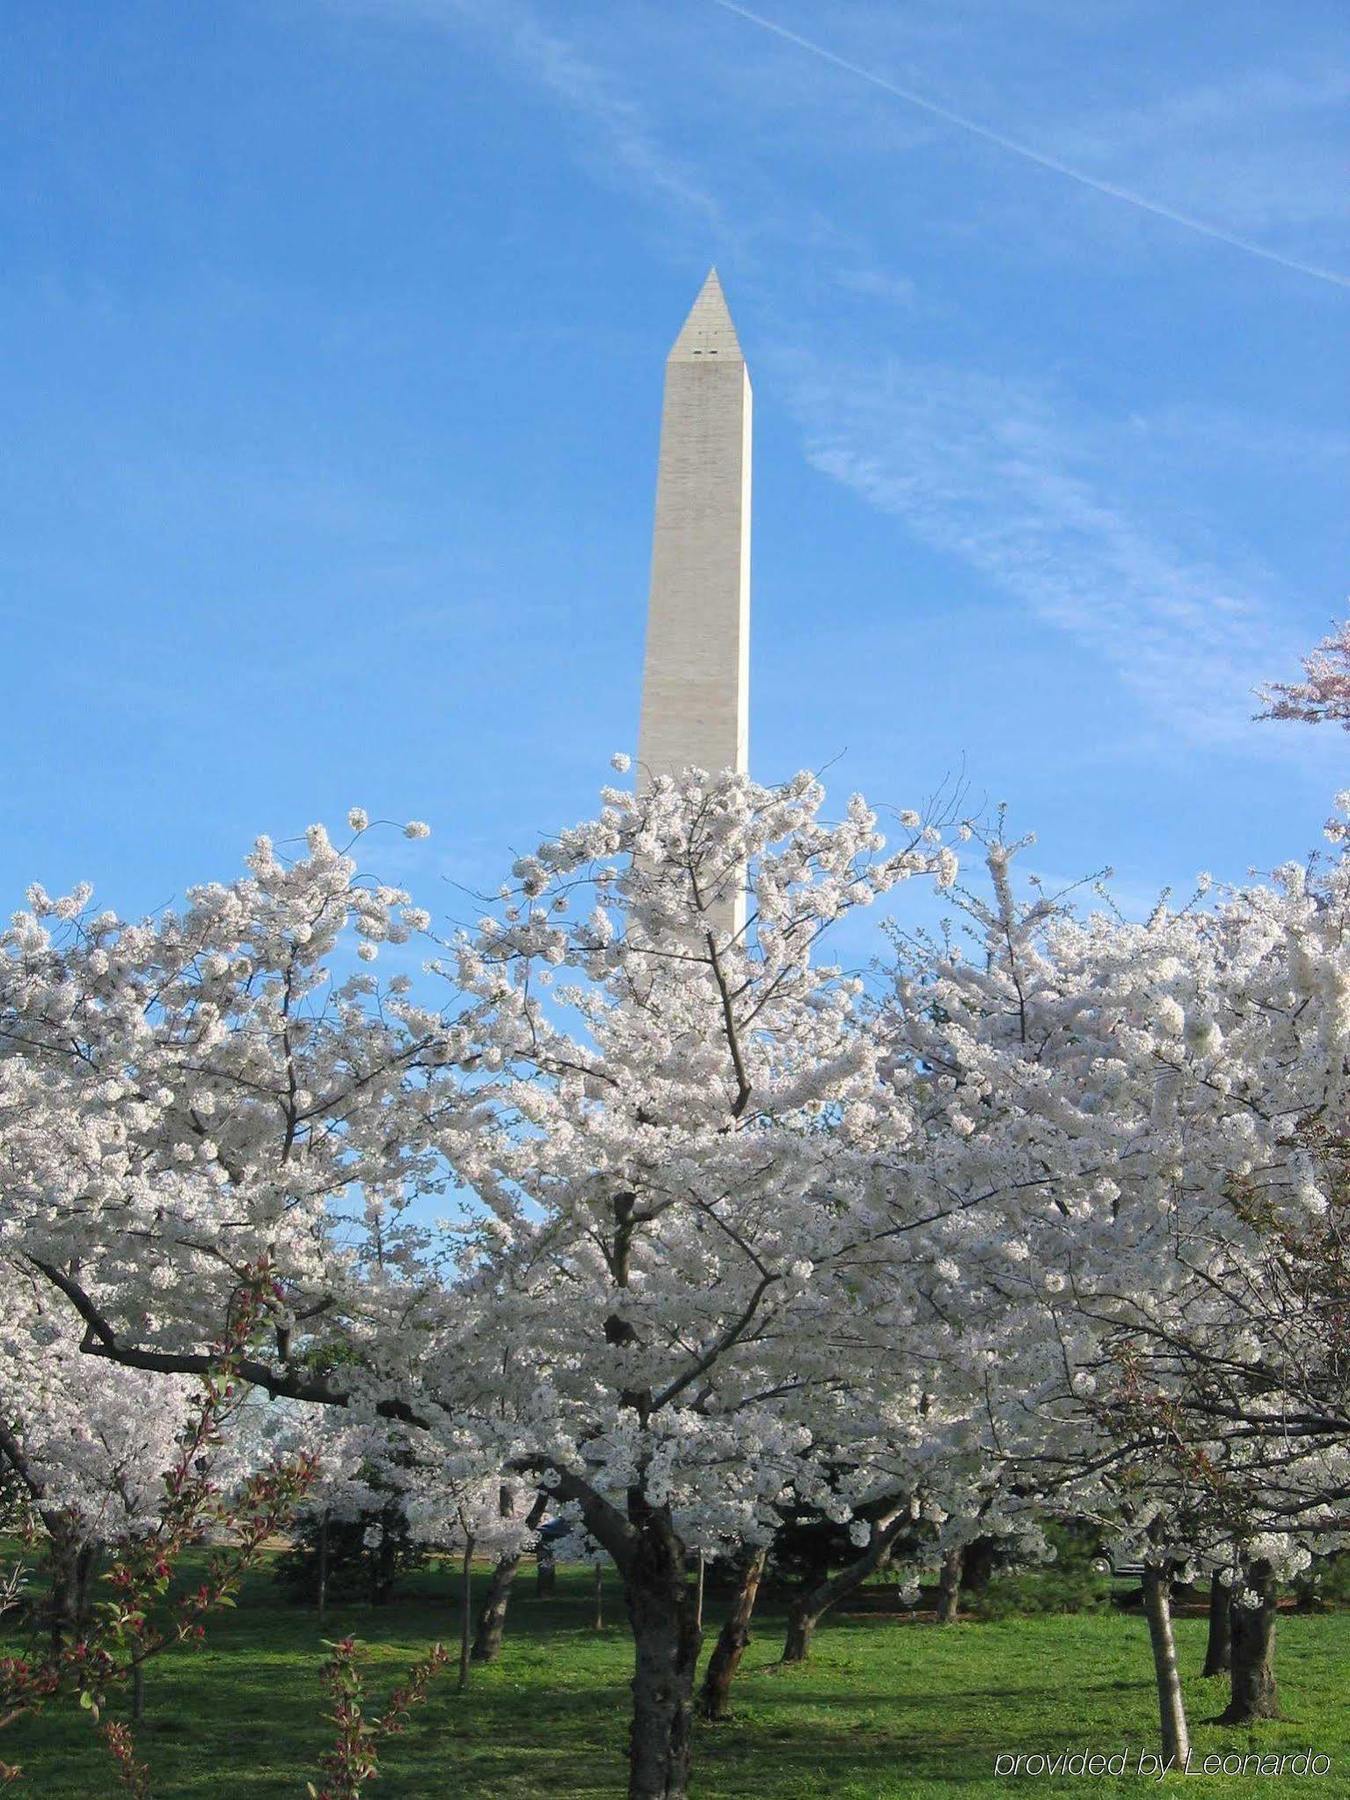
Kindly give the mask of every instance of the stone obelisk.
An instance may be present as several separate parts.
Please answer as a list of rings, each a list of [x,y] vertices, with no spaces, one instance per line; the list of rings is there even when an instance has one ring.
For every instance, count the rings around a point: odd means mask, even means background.
[[[715,269],[710,272],[668,356],[665,375],[639,745],[639,779],[645,782],[695,766],[711,773],[747,770],[752,391],[736,333]]]

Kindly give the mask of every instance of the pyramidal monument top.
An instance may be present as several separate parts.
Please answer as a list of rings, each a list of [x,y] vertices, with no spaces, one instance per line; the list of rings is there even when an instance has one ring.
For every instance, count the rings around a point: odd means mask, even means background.
[[[710,271],[669,353],[669,360],[691,360],[697,358],[718,356],[743,362],[742,352],[715,266]]]

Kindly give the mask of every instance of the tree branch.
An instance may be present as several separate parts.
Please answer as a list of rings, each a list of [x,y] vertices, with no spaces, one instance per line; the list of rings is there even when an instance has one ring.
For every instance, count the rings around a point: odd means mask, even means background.
[[[80,1347],[82,1352],[124,1366],[161,1374],[206,1375],[218,1369],[222,1359],[209,1353],[156,1351],[125,1344],[79,1284],[55,1266],[30,1256],[28,1260],[67,1298],[87,1327]],[[345,1407],[351,1404],[351,1394],[321,1381],[271,1367],[253,1357],[231,1359],[240,1379],[265,1390],[273,1398],[284,1397],[327,1406]],[[377,1415],[428,1430],[430,1421],[402,1400],[386,1399],[376,1402]]]

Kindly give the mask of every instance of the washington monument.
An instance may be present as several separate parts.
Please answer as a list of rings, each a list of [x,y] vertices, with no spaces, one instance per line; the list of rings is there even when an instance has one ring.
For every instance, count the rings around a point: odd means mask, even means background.
[[[728,769],[747,773],[752,402],[747,369],[715,269],[708,276],[667,358],[664,390],[639,743],[639,778],[645,783],[693,765],[713,773]]]

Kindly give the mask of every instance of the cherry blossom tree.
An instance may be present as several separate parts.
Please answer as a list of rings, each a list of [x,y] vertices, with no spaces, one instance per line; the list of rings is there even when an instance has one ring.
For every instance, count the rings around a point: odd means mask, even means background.
[[[1305,680],[1294,683],[1270,683],[1257,691],[1266,708],[1258,717],[1265,719],[1339,723],[1350,730],[1350,620],[1339,626],[1316,646],[1303,660]]]
[[[45,1533],[50,1578],[49,1623],[54,1647],[88,1624],[100,1549],[151,1528],[160,1513],[164,1471],[170,1466],[196,1390],[181,1376],[164,1380],[112,1365],[92,1365],[81,1354],[71,1311],[31,1269],[0,1264],[0,1458],[17,1479]]]
[[[248,1269],[262,1259],[274,1273],[267,1300],[270,1353],[244,1358],[243,1375],[270,1395],[342,1405],[367,1374],[366,1343],[386,1342],[396,1363],[419,1340],[406,1315],[426,1277],[414,1261],[421,1242],[411,1227],[390,1231],[414,1195],[435,1196],[449,1179],[438,1141],[447,1110],[465,1105],[453,1067],[462,1032],[440,1015],[412,1005],[407,975],[380,986],[363,969],[338,977],[331,961],[340,943],[366,963],[384,943],[403,944],[427,922],[402,892],[365,879],[318,827],[293,862],[260,839],[245,880],[191,890],[185,908],[136,925],[90,909],[87,888],[55,902],[34,887],[29,906],[0,938],[0,1137],[8,1202],[2,1244],[62,1292],[82,1323],[86,1354],[153,1373],[197,1374]],[[398,1376],[387,1371],[373,1410],[382,1418],[410,1417]]]
[[[1345,1542],[1347,1492],[1343,1152],[1346,1140],[1348,955],[1342,928],[1350,879],[1344,858],[1328,869],[1287,866],[1272,881],[1174,911],[1163,904],[1140,926],[1103,911],[1082,922],[1041,893],[1019,905],[1008,873],[1013,848],[996,839],[987,846],[992,899],[964,896],[980,949],[971,957],[939,944],[912,948],[898,979],[892,1022],[898,1068],[924,1070],[960,1190],[995,1189],[1001,1224],[964,1254],[966,1329],[992,1310],[1023,1315],[989,1384],[989,1439],[1031,1493],[1099,1518],[1145,1561],[1165,1739],[1184,1748],[1185,1727],[1166,1611],[1167,1578],[1185,1565],[1236,1568],[1238,1596],[1273,1621],[1269,1584],[1305,1564],[1310,1550]],[[1236,1668],[1234,1718],[1251,1712]]]
[[[72,1304],[91,1356],[158,1373],[193,1373],[247,1263],[269,1259],[271,1350],[240,1359],[239,1374],[269,1394],[401,1422],[572,1505],[623,1578],[636,1654],[630,1792],[678,1796],[687,1778],[697,1628],[683,1566],[688,1543],[752,1540],[785,1492],[848,1513],[872,1488],[877,1451],[922,1441],[920,1387],[902,1355],[881,1371],[874,1352],[912,1312],[904,1287],[930,1261],[928,1188],[877,1163],[881,1118],[895,1159],[907,1133],[854,977],[819,954],[831,924],[917,874],[950,880],[955,860],[936,829],[902,813],[900,848],[887,850],[863,802],[826,824],[819,785],[806,776],[777,789],[696,774],[639,795],[610,789],[600,815],[521,858],[497,912],[441,956],[447,994],[438,1010],[414,1000],[408,978],[334,973],[349,931],[366,961],[427,927],[406,893],[366,880],[317,827],[292,861],[260,842],[245,880],[193,890],[185,907],[137,926],[37,891],[6,935],[0,984],[0,1143],[14,1200],[7,1243]],[[413,1206],[455,1180],[474,1200],[456,1232],[437,1235]],[[732,929],[734,890],[749,883],[748,924]],[[889,1316],[867,1318],[867,1291],[888,1295]],[[854,1491],[828,1481],[844,1448]]]
[[[231,1604],[243,1572],[257,1560],[264,1542],[289,1515],[314,1471],[307,1459],[268,1463],[239,1483],[226,1502],[214,1480],[223,1427],[240,1406],[236,1353],[252,1333],[258,1298],[268,1284],[266,1270],[260,1267],[247,1272],[223,1339],[211,1347],[211,1363],[184,1409],[171,1463],[160,1473],[158,1504],[152,1508],[127,1486],[122,1505],[144,1514],[117,1542],[107,1577],[109,1595],[74,1637],[55,1639],[45,1654],[0,1657],[0,1726],[8,1726],[67,1692],[77,1692],[86,1715],[97,1726],[110,1690],[130,1679],[133,1690],[133,1719],[138,1718],[142,1674],[146,1661],[173,1645],[201,1642],[204,1615],[222,1604]],[[149,1770],[137,1760],[131,1727],[121,1720],[103,1721],[99,1732],[125,1788],[148,1797]],[[212,1551],[198,1579],[183,1591],[174,1591],[175,1564],[187,1546],[223,1527],[230,1541]],[[21,1770],[0,1762],[0,1784],[19,1780]],[[88,1487],[87,1471],[83,1471],[80,1494]]]
[[[493,1096],[449,1156],[490,1212],[472,1228],[483,1260],[474,1337],[492,1358],[492,1393],[504,1463],[535,1474],[613,1559],[623,1580],[636,1651],[631,1793],[641,1796],[684,1792],[698,1637],[684,1563],[690,1545],[749,1542],[772,1531],[785,1488],[849,1513],[850,1497],[831,1491],[822,1457],[879,1431],[876,1368],[851,1339],[869,1247],[908,1213],[909,1197],[878,1192],[873,1156],[879,1069],[854,978],[818,956],[818,940],[833,921],[917,873],[948,874],[949,852],[913,817],[900,850],[885,856],[873,816],[857,801],[838,825],[823,824],[818,785],[804,777],[778,790],[697,775],[639,796],[611,789],[601,817],[520,860],[498,916],[459,952],[458,980],[474,996]],[[729,929],[731,890],[749,879],[747,927]],[[518,1347],[503,1367],[500,1345]]]

